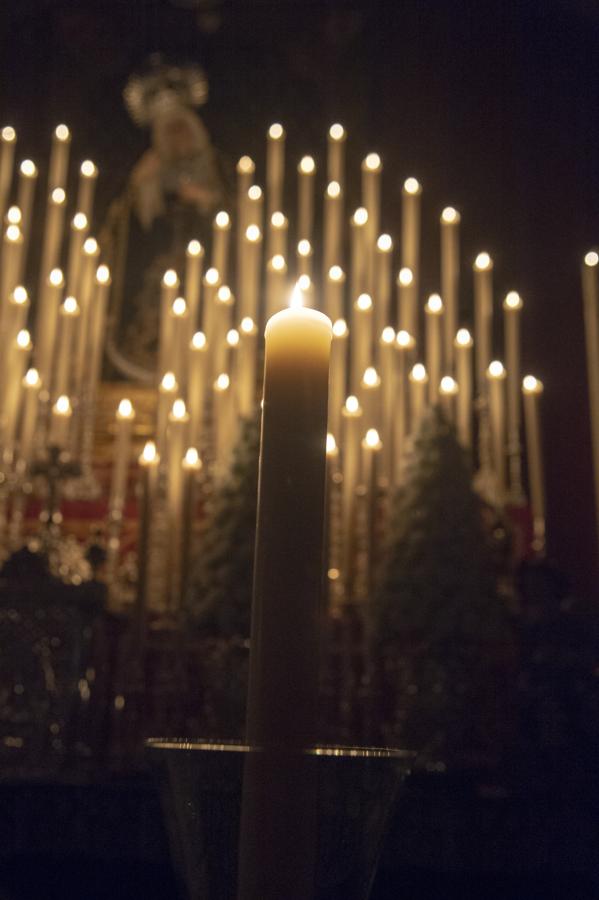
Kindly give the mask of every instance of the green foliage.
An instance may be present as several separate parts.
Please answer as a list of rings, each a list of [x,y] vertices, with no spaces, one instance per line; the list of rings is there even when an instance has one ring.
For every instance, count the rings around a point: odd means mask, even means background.
[[[394,499],[386,559],[375,605],[375,635],[384,663],[388,688],[397,696],[392,738],[432,756],[446,760],[483,755],[499,724],[495,696],[497,675],[504,672],[511,639],[506,611],[497,596],[488,540],[484,532],[481,500],[472,489],[470,464],[451,427],[439,409],[433,409],[424,419],[405,463],[403,486]]]
[[[236,636],[249,636],[251,607],[260,435],[260,416],[241,422],[239,441],[234,450],[229,471],[221,483],[216,487],[208,506],[200,540],[198,557],[193,576],[188,603],[190,616],[198,626],[209,633],[225,637]]]

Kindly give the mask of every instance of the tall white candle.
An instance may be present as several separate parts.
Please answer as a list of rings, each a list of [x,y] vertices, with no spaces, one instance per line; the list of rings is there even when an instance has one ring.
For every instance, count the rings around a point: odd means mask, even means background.
[[[67,395],[71,385],[73,361],[73,345],[76,327],[80,314],[80,309],[76,299],[70,296],[65,298],[59,310],[58,336],[54,364],[54,371],[51,384],[52,396]]]
[[[327,185],[324,200],[324,228],[323,251],[323,270],[325,274],[330,270],[331,266],[339,264],[342,258],[343,197],[343,193],[339,182],[333,181]]]
[[[189,328],[192,335],[199,326],[200,316],[201,289],[204,252],[203,248],[199,241],[193,240],[188,243],[186,250],[185,285],[185,297],[189,312]]]
[[[328,269],[325,286],[325,313],[334,321],[344,317],[344,296],[345,274],[343,270],[340,266],[335,265]]]
[[[515,502],[521,499],[522,488],[521,481],[521,456],[520,435],[521,423],[520,344],[520,318],[523,304],[520,295],[515,291],[509,291],[503,301],[504,321],[505,356],[507,371],[507,428],[510,492]]]
[[[337,319],[333,325],[333,334],[331,350],[329,408],[328,430],[339,442],[341,435],[341,410],[347,393],[347,372],[349,337],[349,332],[344,319]]]
[[[493,296],[492,277],[493,263],[491,258],[487,252],[482,252],[477,255],[473,265],[474,277],[475,346],[476,389],[479,396],[486,396],[486,371],[491,361],[492,353],[492,334]]]
[[[417,363],[412,368],[409,374],[410,424],[410,432],[412,436],[416,435],[419,429],[426,405],[426,387],[429,379],[425,366],[421,363]]]
[[[72,417],[72,408],[69,397],[65,395],[60,395],[52,407],[49,441],[49,445],[57,447],[64,450],[68,446],[70,425]]]
[[[379,342],[379,362],[382,386],[381,407],[381,425],[383,438],[382,469],[381,475],[387,485],[391,484],[393,465],[393,425],[396,385],[395,357],[396,349],[396,334],[392,326],[386,326],[381,332]]]
[[[220,272],[222,280],[227,280],[229,269],[229,251],[231,228],[231,220],[229,214],[225,211],[221,210],[215,215],[213,226],[213,240],[212,263],[215,268]]]
[[[413,270],[409,267],[404,266],[400,270],[397,277],[398,299],[398,319],[400,330],[404,330],[411,334],[418,344],[419,330],[417,298],[415,279]]]
[[[0,133],[0,221],[3,217],[8,201],[12,179],[16,141],[16,130],[11,126],[4,126]]]
[[[493,360],[489,365],[486,373],[490,385],[489,397],[489,405],[491,432],[492,462],[498,502],[503,502],[506,490],[506,440],[505,417],[505,383],[506,373],[503,364],[497,360]]]
[[[360,440],[362,432],[362,412],[357,396],[351,395],[347,399],[342,411],[343,432],[342,436],[343,470],[342,509],[341,520],[343,524],[343,558],[342,572],[346,602],[351,600],[352,581],[354,570],[353,566],[356,517],[356,491],[358,486],[360,459]]]
[[[127,484],[131,453],[131,441],[133,424],[135,417],[135,412],[131,401],[127,398],[123,398],[120,402],[116,414],[116,429],[112,461],[112,476],[108,507],[110,517],[114,521],[121,519],[126,498]]]
[[[269,217],[268,224],[268,234],[267,251],[270,258],[277,255],[287,256],[288,221],[284,214],[280,211],[276,211]]]
[[[50,391],[52,376],[52,368],[56,336],[58,331],[59,311],[64,284],[64,277],[61,269],[55,268],[50,273],[46,281],[46,288],[41,298],[36,320],[36,346],[35,355],[37,367],[45,387]]]
[[[304,156],[298,165],[298,215],[297,234],[298,240],[306,239],[310,241],[312,237],[314,210],[314,186],[316,165],[312,156]]]
[[[52,190],[57,187],[65,188],[66,184],[69,156],[71,137],[68,127],[64,124],[59,124],[54,131],[49,165],[48,184],[48,189]]]
[[[437,403],[439,396],[439,389],[442,367],[442,323],[444,311],[444,305],[441,298],[438,294],[431,294],[428,299],[425,308],[426,366],[429,376],[429,402],[433,405]]]
[[[284,307],[287,290],[287,265],[283,254],[277,254],[270,259],[267,264],[266,281],[266,316],[269,317]]]
[[[472,338],[468,329],[462,328],[456,334],[454,346],[457,380],[459,388],[457,407],[457,430],[459,440],[463,447],[470,449],[472,445],[472,362],[473,343]]]
[[[375,285],[374,289],[375,307],[375,332],[380,335],[384,328],[391,324],[391,300],[392,278],[391,274],[393,243],[391,236],[387,234],[382,234],[377,238],[375,256]]]
[[[329,129],[327,139],[328,148],[327,159],[327,181],[336,181],[343,187],[345,176],[345,145],[347,137],[346,131],[340,123],[334,123]]]
[[[416,178],[410,177],[404,181],[402,189],[401,258],[403,266],[409,268],[413,274],[414,287],[416,296],[418,296],[419,284],[421,213],[422,187]]]
[[[273,123],[269,128],[267,134],[266,169],[267,211],[268,217],[274,212],[281,209],[283,205],[284,170],[285,158],[285,131],[281,123]]]
[[[358,394],[362,374],[373,359],[373,305],[371,296],[363,292],[352,305],[351,331],[352,335],[352,377],[351,382],[353,390]]]
[[[599,254],[594,251],[589,251],[584,258],[582,269],[582,282],[586,348],[587,373],[591,431],[593,467],[594,477],[596,522],[596,536],[599,541],[599,289],[597,276],[599,260]]]
[[[240,323],[240,343],[238,356],[239,366],[239,375],[237,387],[238,393],[238,404],[240,415],[246,417],[252,415],[256,405],[256,396],[257,390],[256,379],[257,357],[257,343],[258,329],[253,319],[245,316]]]
[[[38,371],[34,368],[30,368],[26,373],[22,381],[23,393],[23,414],[20,427],[19,444],[19,468],[25,473],[29,468],[33,459],[35,450],[35,439],[39,408],[39,395],[42,384]]]
[[[204,415],[206,399],[206,391],[208,352],[206,337],[203,332],[196,332],[193,336],[189,347],[188,364],[188,370],[189,374],[187,396],[187,406],[190,418],[189,438],[191,445],[199,448],[204,446]]]
[[[60,259],[63,236],[64,221],[66,208],[66,192],[61,188],[55,188],[49,195],[47,204],[41,255],[39,277],[38,296],[39,302],[43,303],[42,296],[45,289],[47,279],[50,273],[57,265]]]
[[[169,536],[169,549],[168,553],[169,569],[169,607],[171,611],[178,610],[181,604],[182,570],[182,560],[183,478],[182,461],[188,441],[187,436],[189,418],[183,399],[176,399],[173,404],[168,420],[167,469],[167,493]]]
[[[404,330],[400,330],[396,335],[397,358],[396,381],[396,397],[394,415],[393,450],[394,467],[393,472],[393,483],[397,486],[401,484],[403,469],[403,458],[407,436],[409,432],[408,396],[408,377],[409,363],[414,351],[415,343],[414,337]]]
[[[366,291],[367,285],[367,257],[368,253],[367,236],[368,213],[365,208],[359,207],[354,213],[350,221],[351,257],[350,288],[352,297],[356,297],[361,293]]]
[[[533,526],[534,538],[533,547],[539,554],[545,550],[545,497],[544,474],[541,435],[538,403],[543,390],[543,383],[532,375],[526,375],[522,383],[527,451],[529,492],[533,519]]]
[[[361,168],[362,178],[362,204],[368,213],[368,220],[366,226],[367,257],[366,262],[366,288],[369,292],[374,293],[375,287],[374,277],[375,269],[375,252],[376,242],[380,227],[381,182],[382,164],[380,157],[377,153],[369,153],[362,162]]]
[[[77,199],[77,209],[85,214],[88,220],[92,219],[93,208],[95,189],[98,177],[98,167],[90,160],[84,160],[80,166]]]

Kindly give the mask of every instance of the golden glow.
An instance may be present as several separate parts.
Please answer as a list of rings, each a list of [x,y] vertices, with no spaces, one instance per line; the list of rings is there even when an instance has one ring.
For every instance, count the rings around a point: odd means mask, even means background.
[[[309,256],[312,252],[312,248],[310,243],[307,239],[303,239],[298,242],[297,249],[298,255],[305,257]]]
[[[255,224],[252,224],[247,227],[245,234],[247,240],[253,243],[258,242],[261,238],[261,232],[259,227]]]
[[[341,187],[338,181],[331,181],[328,185],[326,191],[328,198],[336,198],[340,196],[341,192]]]
[[[127,398],[123,398],[120,402],[117,411],[116,415],[118,419],[130,420],[135,417],[134,409],[131,400]]]
[[[86,178],[91,178],[96,176],[98,172],[97,168],[94,163],[90,160],[86,160],[81,163],[80,170],[81,175]]]
[[[268,130],[268,137],[272,140],[277,141],[284,137],[285,132],[283,126],[279,123],[272,123]]]
[[[335,123],[329,127],[329,136],[332,140],[336,141],[340,141],[344,139],[346,134],[344,127],[340,123]]]
[[[53,287],[61,287],[64,283],[64,278],[62,270],[59,268],[55,268],[51,270],[48,280]]]
[[[386,326],[383,330],[381,334],[381,342],[385,344],[390,345],[394,343],[396,339],[396,334],[392,326]]]
[[[249,199],[253,201],[259,201],[262,197],[263,192],[259,185],[252,185],[248,190],[247,194]]]
[[[376,171],[380,170],[381,166],[381,159],[379,154],[372,152],[367,155],[364,160],[364,166],[367,170],[372,171]]]
[[[415,345],[415,339],[405,330],[400,330],[397,334],[396,341],[398,346],[403,349],[412,349]]]
[[[215,286],[218,282],[220,278],[220,275],[218,271],[215,267],[210,267],[212,268],[208,268],[205,274],[205,281],[207,285],[211,286]]]
[[[8,210],[6,214],[6,220],[8,224],[19,225],[22,219],[22,214],[20,208],[17,206],[11,206]]]
[[[65,315],[77,315],[79,312],[79,306],[75,297],[71,296],[67,296],[62,305],[62,309]]]
[[[448,224],[455,224],[459,223],[460,219],[460,214],[454,207],[449,206],[444,208],[441,214],[441,222]]]
[[[68,141],[70,138],[70,132],[68,126],[65,124],[60,124],[56,128],[54,133],[57,139],[62,142]]]
[[[449,395],[453,395],[457,394],[458,390],[458,384],[452,376],[447,375],[442,377],[440,384],[440,390],[442,394]]]
[[[485,251],[479,253],[476,257],[474,264],[474,268],[479,271],[486,271],[492,268],[492,260],[489,254]]]
[[[300,290],[305,293],[309,291],[312,285],[311,281],[310,276],[305,273],[300,275],[297,281],[297,286],[298,284]]]
[[[230,218],[229,214],[225,211],[219,211],[215,217],[215,224],[217,228],[224,229],[228,228],[230,224]]]
[[[594,267],[598,265],[599,261],[599,254],[595,251],[590,251],[585,254],[584,261],[585,265],[589,267]]]
[[[330,456],[336,454],[337,450],[337,446],[335,438],[332,433],[327,433],[326,440],[326,454]]]
[[[363,293],[359,295],[356,301],[356,307],[360,310],[365,312],[371,309],[373,305],[372,299],[369,294]]]
[[[542,393],[543,389],[543,383],[533,375],[526,375],[522,381],[522,387],[524,392],[528,394],[538,394]]]
[[[369,388],[374,388],[380,384],[380,379],[377,372],[376,368],[371,366],[366,368],[363,375],[362,380],[363,385]]]
[[[412,270],[408,267],[404,267],[400,269],[398,276],[398,283],[403,287],[410,286],[413,282],[414,278]]]
[[[406,193],[410,195],[414,195],[418,194],[421,190],[421,185],[415,177],[408,177],[404,182],[403,188]]]
[[[167,392],[170,393],[176,391],[178,387],[177,383],[176,378],[173,372],[170,371],[165,373],[161,381],[160,388],[163,392]]]
[[[179,398],[174,401],[171,409],[170,418],[177,421],[181,421],[185,419],[187,415],[186,405],[183,399]]]
[[[94,255],[99,252],[99,247],[97,242],[94,237],[88,237],[85,241],[83,245],[83,252],[87,255]]]
[[[300,308],[304,306],[303,288],[300,284],[300,280],[299,278],[292,290],[288,304],[290,308]]]
[[[328,274],[328,278],[332,281],[336,282],[340,282],[344,280],[345,275],[343,270],[339,265],[334,265],[329,268]]]
[[[255,325],[253,319],[250,317],[244,317],[240,323],[240,327],[241,331],[245,334],[252,334],[255,329]]]
[[[439,314],[443,312],[443,304],[442,299],[439,294],[433,292],[429,297],[427,302],[425,306],[426,311],[431,314]]]
[[[72,228],[78,231],[81,231],[87,228],[88,223],[87,216],[82,212],[77,212],[73,218],[72,223]]]
[[[271,224],[273,228],[281,228],[285,227],[287,223],[287,219],[283,213],[279,211],[274,211],[271,216]]]
[[[521,297],[517,291],[509,291],[506,295],[503,305],[505,309],[521,309],[523,305]]]
[[[390,252],[393,247],[393,242],[391,236],[388,234],[381,234],[377,240],[377,249],[382,252]]]
[[[7,240],[14,243],[21,239],[21,232],[20,228],[16,225],[9,225],[6,230],[5,235]]]
[[[51,193],[51,200],[53,204],[57,205],[61,205],[65,202],[66,198],[66,193],[63,188],[57,187]]]
[[[16,139],[16,133],[15,129],[11,126],[3,126],[1,133],[2,140],[7,143],[13,143]]]
[[[238,160],[237,169],[238,173],[249,174],[255,172],[255,165],[252,159],[249,156],[245,155]]]
[[[366,447],[371,449],[376,450],[380,449],[382,445],[378,431],[374,428],[368,429],[364,438],[363,443]]]
[[[365,207],[360,207],[355,210],[352,219],[353,224],[357,226],[362,226],[366,224],[368,220],[368,213]]]
[[[37,176],[37,169],[33,161],[29,159],[27,159],[21,162],[20,171],[22,175],[29,178]]]
[[[360,411],[360,406],[357,396],[351,395],[347,397],[344,408],[347,413],[352,414],[358,414]]]
[[[41,379],[38,370],[34,368],[29,368],[24,377],[23,382],[25,386],[33,388],[41,385]]]
[[[205,348],[207,344],[207,340],[205,335],[202,331],[198,331],[194,333],[191,342],[192,349],[201,350]]]
[[[460,328],[456,335],[455,341],[455,345],[459,347],[473,347],[473,340],[471,334],[469,330],[465,328]]]
[[[216,296],[218,301],[224,304],[230,304],[233,300],[233,295],[228,285],[222,285],[218,288]]]
[[[494,360],[488,365],[487,373],[490,378],[499,379],[505,377],[505,369],[502,363],[498,360]]]
[[[330,568],[327,573],[329,580],[337,580],[340,576],[340,570],[336,568]]]
[[[422,383],[426,381],[428,377],[425,367],[422,363],[416,363],[413,367],[409,375],[411,380],[418,383]]]
[[[96,269],[96,281],[100,284],[108,284],[110,281],[110,271],[108,265],[102,264]]]
[[[316,168],[315,162],[312,156],[307,155],[302,158],[299,164],[298,169],[300,173],[307,175],[314,173]]]
[[[220,391],[224,391],[228,389],[230,385],[230,379],[228,373],[220,373],[216,379],[214,385],[215,389]]]
[[[140,465],[155,465],[160,461],[155,442],[150,440],[146,442],[138,460]]]
[[[240,337],[239,332],[235,329],[230,329],[227,333],[226,338],[226,342],[229,347],[233,348],[238,346],[240,341]]]
[[[286,264],[284,256],[280,254],[277,254],[271,258],[271,266],[273,270],[278,271],[282,271],[286,268]]]
[[[27,291],[24,286],[20,285],[16,286],[12,294],[12,299],[16,305],[22,305],[26,303],[28,299],[28,295]]]
[[[178,285],[179,281],[176,271],[173,269],[168,269],[164,274],[162,280],[163,286],[168,287],[174,287]]]
[[[27,329],[23,329],[18,332],[16,339],[16,343],[19,348],[25,350],[31,347],[30,333]]]
[[[67,416],[71,414],[72,410],[70,400],[68,396],[64,395],[60,395],[57,399],[53,407],[53,412],[58,415]]]
[[[348,328],[345,319],[337,319],[333,324],[333,336],[337,338],[342,338],[348,335]]]
[[[203,249],[201,244],[198,240],[194,239],[189,242],[187,246],[186,252],[188,256],[195,257],[201,256],[203,253]]]
[[[190,470],[200,470],[202,467],[202,463],[198,451],[195,447],[189,447],[186,452],[182,464],[185,469]]]
[[[182,297],[177,297],[173,302],[171,308],[172,314],[177,317],[181,317],[185,315],[187,311],[187,305],[185,299]]]

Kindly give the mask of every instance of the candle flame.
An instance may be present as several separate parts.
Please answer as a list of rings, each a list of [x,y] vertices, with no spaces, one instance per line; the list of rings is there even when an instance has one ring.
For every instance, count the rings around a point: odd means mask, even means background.
[[[390,326],[386,326],[383,330],[381,334],[381,342],[385,344],[389,345],[393,344],[396,339],[396,335],[394,329]]]
[[[134,409],[130,399],[126,398],[122,398],[119,404],[117,411],[117,418],[126,420],[134,418]]]
[[[217,300],[221,303],[225,304],[229,304],[233,302],[233,295],[231,290],[228,285],[221,285],[218,289],[216,294]]]
[[[372,388],[377,387],[380,383],[380,379],[377,372],[376,368],[370,366],[365,369],[362,379],[362,382],[365,387]]]
[[[54,189],[51,193],[51,200],[53,204],[57,205],[61,205],[65,202],[66,198],[66,193],[63,188],[58,187]]]
[[[178,387],[176,379],[174,373],[169,371],[165,373],[161,381],[160,387],[162,391],[167,392],[174,392]]]
[[[191,344],[192,348],[198,350],[204,349],[207,345],[207,340],[205,334],[201,331],[196,331],[192,337]]]
[[[215,224],[217,228],[224,229],[228,228],[230,224],[230,216],[226,211],[222,210],[216,214],[215,219]]]
[[[87,255],[96,255],[99,251],[99,247],[97,242],[94,237],[88,237],[85,241],[83,245],[83,252]]]
[[[286,264],[284,256],[280,254],[277,254],[271,258],[271,266],[273,270],[278,271],[282,271],[286,268]]]
[[[238,346],[240,341],[240,337],[239,332],[235,329],[230,329],[227,333],[226,338],[226,342],[228,346],[233,348]]]
[[[287,220],[284,214],[279,211],[274,211],[271,216],[271,224],[273,228],[283,228],[287,224]]]
[[[312,249],[310,241],[306,239],[303,239],[298,242],[297,249],[298,255],[305,257],[311,255]]]
[[[345,337],[348,333],[348,328],[345,319],[339,319],[334,322],[333,327],[333,336],[337,338]]]
[[[427,302],[425,306],[426,311],[431,314],[438,314],[442,313],[443,309],[443,304],[442,299],[440,295],[436,293],[430,295]]]
[[[81,231],[85,229],[88,224],[88,220],[86,215],[82,212],[77,212],[73,218],[72,222],[72,226],[74,230]]]
[[[382,445],[378,431],[374,427],[367,430],[363,443],[366,447],[371,449],[376,450],[380,449]]]
[[[162,283],[165,287],[174,287],[178,285],[179,281],[176,271],[173,269],[169,269],[165,271],[163,276]]]
[[[492,260],[489,254],[485,250],[476,256],[474,264],[474,268],[479,271],[484,271],[488,270],[492,268]]]
[[[428,377],[425,366],[421,363],[416,363],[413,367],[411,371],[409,376],[411,380],[418,383],[422,383],[426,381]]]
[[[505,369],[502,363],[498,360],[494,360],[488,365],[487,373],[490,378],[497,379],[503,378],[505,375]]]
[[[8,224],[19,225],[22,219],[22,214],[20,208],[17,206],[11,206],[8,210],[6,216],[6,220]]]
[[[206,284],[210,286],[215,286],[219,282],[220,278],[220,273],[215,267],[211,267],[207,269],[204,277]]]
[[[172,419],[180,421],[184,419],[187,414],[186,405],[183,399],[178,398],[173,403],[170,415]]]
[[[377,240],[377,249],[381,252],[391,252],[393,245],[392,237],[388,234],[381,234]]]
[[[70,132],[68,126],[65,124],[59,124],[56,128],[54,133],[57,140],[64,142],[70,140]]]
[[[38,370],[35,368],[29,368],[24,377],[23,382],[25,386],[33,388],[41,385],[41,379]]]
[[[75,297],[71,296],[67,296],[62,305],[62,309],[64,314],[73,316],[79,314],[79,306]]]
[[[330,126],[329,131],[329,137],[334,141],[340,141],[344,139],[346,133],[344,128],[340,123],[335,123]]]
[[[298,168],[301,173],[306,175],[314,173],[316,168],[315,162],[312,156],[307,155],[302,158],[299,164]]]
[[[263,193],[261,188],[257,185],[252,185],[248,190],[247,194],[249,199],[253,201],[257,201],[261,199]]]
[[[358,414],[360,411],[360,405],[357,397],[353,395],[347,397],[345,404],[345,412],[352,414]]]
[[[255,165],[252,159],[249,156],[245,155],[238,160],[237,169],[238,173],[248,174],[255,172]]]
[[[100,284],[108,284],[110,281],[110,270],[108,266],[102,263],[96,270],[96,281]]]
[[[12,294],[12,299],[15,304],[20,305],[24,305],[28,300],[28,295],[27,291],[25,287],[21,285],[16,286]]]
[[[367,155],[364,161],[364,165],[367,170],[372,171],[378,171],[381,167],[381,159],[378,153],[372,152]]]
[[[172,314],[177,317],[182,317],[186,314],[187,310],[187,305],[185,299],[182,297],[177,297],[173,302],[171,308]]]
[[[441,393],[448,395],[453,395],[457,394],[458,390],[458,384],[452,376],[446,375],[442,377],[440,384],[440,389]]]
[[[198,240],[194,239],[188,243],[186,251],[187,255],[193,257],[197,257],[203,255],[203,248],[201,244]]]
[[[30,349],[31,345],[30,334],[27,329],[23,329],[18,332],[16,339],[16,343],[19,349],[25,350]]]
[[[256,325],[251,317],[244,317],[240,324],[241,331],[245,334],[250,334],[254,332]]]
[[[360,310],[365,312],[371,309],[373,305],[372,299],[369,294],[363,293],[359,295],[356,301],[356,307]]]
[[[48,280],[53,287],[61,287],[64,283],[64,278],[62,270],[59,268],[54,268],[50,273]]]
[[[305,293],[311,289],[312,283],[309,275],[305,273],[297,278],[297,283],[301,291]]]
[[[255,243],[259,241],[261,237],[261,232],[259,227],[255,224],[252,224],[247,227],[245,234],[247,240],[253,243]]]
[[[454,208],[450,206],[444,208],[441,214],[441,219],[443,223],[450,224],[455,224],[459,223],[460,219],[460,213]]]
[[[304,306],[304,300],[302,288],[300,284],[299,278],[292,290],[290,297],[289,304],[289,308],[300,308]]]
[[[399,347],[403,349],[411,349],[415,344],[415,339],[405,330],[400,330],[397,334],[396,342]]]
[[[37,176],[37,169],[34,163],[31,159],[23,160],[20,166],[20,171],[23,176],[29,178]]]
[[[337,450],[337,446],[335,438],[332,433],[327,433],[326,440],[326,454],[330,456],[336,454]]]
[[[228,373],[220,373],[217,378],[214,385],[215,389],[220,391],[224,391],[228,389],[230,385],[230,379]]]
[[[523,305],[522,300],[520,294],[516,291],[509,291],[506,295],[504,302],[504,308],[509,309],[521,309]]]
[[[406,193],[410,195],[414,195],[418,194],[421,190],[421,185],[415,177],[408,177],[404,182],[403,188]]]
[[[283,138],[285,133],[282,125],[279,122],[271,124],[268,130],[268,137],[273,140],[277,141]]]
[[[145,443],[145,444],[139,458],[139,463],[142,465],[149,465],[159,463],[159,457],[156,445],[154,441],[150,440]]]
[[[598,265],[599,261],[599,254],[595,251],[590,251],[585,254],[584,261],[585,265],[589,267],[594,267]]]
[[[341,574],[339,569],[334,567],[328,569],[327,575],[329,579],[330,580],[334,581],[338,579],[339,579],[340,575]]]
[[[186,452],[183,461],[183,468],[190,470],[200,470],[202,467],[202,463],[198,451],[195,447],[189,447]]]
[[[338,265],[334,265],[329,268],[328,274],[328,278],[332,281],[336,282],[340,282],[344,280],[345,275],[343,269]]]
[[[473,344],[473,340],[471,334],[469,330],[465,328],[460,328],[457,333],[455,340],[455,344],[460,347],[471,347]]]
[[[336,198],[340,196],[341,192],[341,187],[338,181],[331,181],[328,185],[326,191],[328,198]]]
[[[1,134],[2,140],[7,143],[13,143],[16,139],[16,133],[15,129],[11,126],[3,126]]]
[[[357,226],[362,226],[366,224],[368,220],[368,213],[365,207],[359,207],[354,213],[352,219],[353,224]]]
[[[411,269],[407,267],[404,267],[400,269],[398,276],[398,283],[403,287],[410,286],[413,282],[414,278],[413,273]]]
[[[21,231],[18,225],[9,225],[6,230],[5,235],[7,240],[13,243],[17,242],[21,237]]]
[[[54,405],[53,410],[56,414],[65,416],[71,414],[72,410],[70,400],[68,396],[64,395],[60,395],[57,399]]]
[[[97,168],[93,161],[89,160],[85,160],[81,163],[80,170],[81,176],[87,178],[91,178],[96,176],[98,172]]]
[[[528,394],[538,394],[542,393],[543,389],[543,383],[533,375],[526,375],[522,381],[522,387],[524,392]]]

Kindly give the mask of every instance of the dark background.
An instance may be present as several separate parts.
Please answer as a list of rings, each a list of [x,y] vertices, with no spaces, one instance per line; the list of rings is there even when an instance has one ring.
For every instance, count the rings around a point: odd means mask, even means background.
[[[130,72],[155,50],[202,63],[210,81],[210,100],[203,113],[217,148],[231,166],[244,151],[257,158],[260,178],[265,128],[277,118],[287,126],[290,169],[305,151],[324,164],[326,127],[336,119],[348,126],[350,172],[358,173],[359,160],[371,149],[381,152],[385,166],[384,227],[397,234],[401,185],[406,175],[416,175],[424,186],[424,290],[438,289],[438,213],[448,202],[462,210],[464,265],[486,248],[495,260],[497,298],[513,287],[524,295],[523,366],[544,380],[543,419],[548,495],[547,529],[550,555],[573,577],[576,588],[589,594],[596,586],[597,558],[579,269],[583,253],[599,239],[599,4],[590,0],[528,0],[524,3],[473,0],[329,2],[298,0],[195,0],[18,1],[4,3],[0,75],[0,124],[13,124],[19,133],[18,160],[30,154],[43,169],[52,129],[62,120],[74,131],[73,160],[92,157],[102,170],[97,198],[99,215],[125,183],[130,167],[147,144],[147,136],[129,121],[120,94]],[[471,277],[465,269],[463,306],[470,310]],[[499,304],[496,355],[502,355]],[[352,199],[358,201],[358,178]]]

